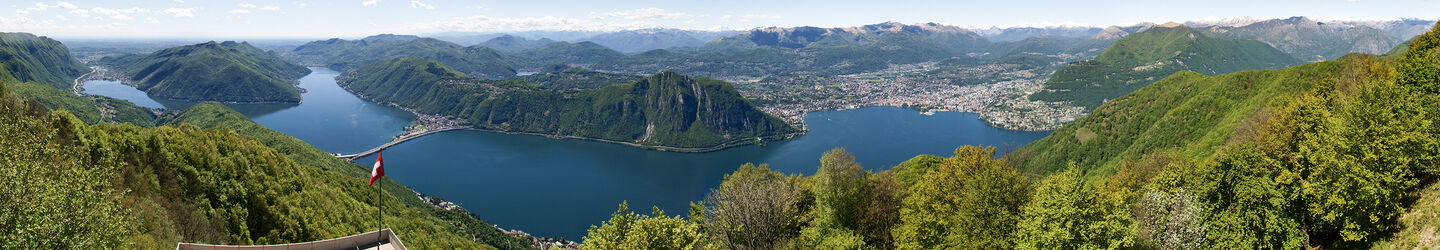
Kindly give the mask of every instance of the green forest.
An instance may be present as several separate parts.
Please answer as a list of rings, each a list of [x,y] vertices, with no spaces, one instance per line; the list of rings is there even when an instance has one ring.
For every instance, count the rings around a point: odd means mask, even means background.
[[[7,64],[3,67],[11,74],[0,77],[0,125],[0,175],[0,217],[0,248],[21,249],[169,248],[180,242],[223,244],[262,244],[289,243],[326,239],[376,230],[378,215],[375,205],[377,189],[367,186],[368,169],[336,158],[297,139],[253,123],[244,116],[216,103],[201,103],[181,113],[157,113],[122,100],[92,96],[78,96],[52,85],[18,80],[15,75],[35,75],[46,69],[33,64]],[[384,182],[385,225],[403,235],[416,248],[481,249],[493,246],[528,246],[528,241],[506,235],[462,209],[442,210],[420,201],[413,191],[387,178]],[[40,60],[35,54],[69,55],[63,45],[32,49],[14,58],[16,62]],[[53,82],[69,83],[82,72],[58,76]],[[36,38],[27,34],[5,34],[9,36]]]
[[[223,244],[271,244],[321,240],[374,230],[376,226],[375,188],[365,186],[368,173],[363,167],[339,160],[296,139],[265,128],[218,104],[199,104],[179,116],[161,118],[162,126],[146,128],[129,124],[87,124],[65,110],[47,110],[34,99],[23,98],[8,88],[0,89],[0,120],[7,124],[0,133],[5,154],[0,154],[0,182],[8,188],[1,192],[0,234],[7,235],[3,248],[169,248],[180,242]],[[420,202],[410,190],[387,179],[385,225],[405,235],[408,244],[422,248],[474,248],[520,242],[462,212],[433,208]]]
[[[22,82],[36,82],[52,86],[59,89],[70,89],[73,84],[72,80],[91,70],[68,54],[66,46],[58,41],[46,37],[42,37],[27,33],[0,33],[0,66],[0,79],[6,79]]]
[[[136,87],[155,97],[177,100],[235,102],[275,102],[300,103],[300,91],[296,86],[296,80],[310,73],[309,69],[286,61],[275,55],[252,46],[247,43],[227,41],[222,43],[212,42],[169,48],[146,54],[135,54],[102,58],[99,63],[121,72]]]
[[[865,171],[844,148],[822,154],[814,176],[785,175],[762,165],[745,165],[729,175],[701,201],[694,202],[684,219],[655,209],[647,215],[631,212],[623,202],[610,220],[591,228],[584,241],[588,249],[956,249],[1038,249],[1361,248],[1411,249],[1433,245],[1440,218],[1440,186],[1435,182],[1440,173],[1440,96],[1440,27],[1414,40],[1403,54],[1384,56],[1353,54],[1335,60],[1276,70],[1249,71],[1211,76],[1183,71],[1099,107],[1093,114],[1011,154],[996,159],[994,148],[961,147],[950,157],[921,155],[882,172]]]
[[[613,84],[599,89],[549,89],[529,82],[509,80],[501,81],[473,78],[435,61],[417,58],[398,58],[375,63],[343,74],[337,78],[340,85],[364,98],[380,103],[390,103],[428,114],[440,114],[464,119],[469,126],[498,131],[592,138],[642,145],[688,148],[712,148],[753,143],[760,139],[780,139],[798,132],[799,130],[755,108],[728,83],[706,78],[691,78],[672,72],[665,72],[624,84]]]
[[[1105,101],[1125,95],[1177,72],[1188,71],[1211,75],[1258,69],[1276,69],[1298,64],[1296,59],[1264,43],[1253,40],[1231,40],[1212,38],[1185,26],[1165,27],[1161,26],[1127,36],[1115,42],[1095,59],[1071,63],[1057,70],[1045,84],[1047,90],[1031,95],[1032,99],[1044,101],[1063,101],[1093,109]]]

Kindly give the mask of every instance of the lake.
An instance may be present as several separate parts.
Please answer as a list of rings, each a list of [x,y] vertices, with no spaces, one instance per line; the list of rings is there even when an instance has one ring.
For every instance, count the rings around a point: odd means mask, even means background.
[[[745,146],[707,153],[664,152],[591,141],[469,131],[451,131],[423,137],[386,149],[386,175],[424,194],[438,196],[461,205],[488,222],[509,229],[519,229],[535,235],[579,240],[589,226],[605,221],[621,201],[628,201],[633,211],[648,215],[651,206],[659,207],[671,215],[686,215],[690,201],[698,201],[728,173],[745,163],[767,163],[773,169],[792,174],[813,174],[818,166],[820,154],[837,147],[847,148],[867,170],[883,170],[919,154],[950,156],[956,147],[967,145],[990,145],[1007,151],[1046,136],[1049,132],[1009,131],[988,126],[973,113],[943,112],[927,115],[914,110],[894,107],[869,107],[851,110],[815,112],[805,116],[809,134],[763,146]],[[310,68],[315,72],[301,79],[300,87],[307,89],[301,105],[229,104],[260,124],[301,139],[325,151],[335,153],[356,153],[384,143],[415,118],[409,113],[363,101],[335,85],[333,78],[337,72],[323,68]],[[170,108],[181,108],[194,104],[158,102],[129,86],[89,80],[85,92]],[[369,167],[373,156],[354,161]]]

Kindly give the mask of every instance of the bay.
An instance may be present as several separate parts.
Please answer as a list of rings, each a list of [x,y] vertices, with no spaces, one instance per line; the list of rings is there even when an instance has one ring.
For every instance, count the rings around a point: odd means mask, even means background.
[[[638,213],[649,213],[651,207],[659,207],[671,215],[686,215],[689,202],[703,200],[708,191],[718,185],[724,176],[745,163],[769,164],[772,169],[791,174],[814,174],[821,154],[834,148],[847,148],[867,170],[880,171],[920,154],[950,156],[955,148],[965,145],[994,146],[1005,152],[1040,138],[1050,133],[1002,130],[983,123],[975,113],[943,112],[926,115],[914,110],[894,107],[868,107],[851,110],[815,112],[805,116],[809,134],[760,146],[745,146],[704,153],[665,152],[591,141],[471,131],[450,131],[419,138],[385,150],[387,175],[419,192],[453,201],[490,223],[509,229],[518,229],[539,236],[580,240],[588,227],[605,221],[622,200]],[[307,89],[301,104],[226,104],[260,124],[298,138],[330,153],[355,153],[386,143],[415,119],[410,113],[365,101],[337,86],[333,79],[339,72],[316,67],[313,73],[301,79],[300,87]],[[86,93],[116,97],[140,104],[182,109],[194,103],[155,100],[126,85],[91,81],[86,83]],[[354,161],[367,167],[374,159],[374,155]]]

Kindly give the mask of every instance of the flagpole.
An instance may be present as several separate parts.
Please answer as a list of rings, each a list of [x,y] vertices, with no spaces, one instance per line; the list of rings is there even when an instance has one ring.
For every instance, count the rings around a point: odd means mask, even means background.
[[[380,239],[377,239],[377,250],[380,244],[383,240],[383,186],[383,176],[381,182],[377,187],[378,188],[377,203],[377,210],[379,210],[379,228],[377,231],[377,237]]]
[[[377,209],[379,213],[378,223],[379,225],[379,229],[377,229],[377,250],[380,244],[383,239],[383,176],[381,176],[379,185],[377,185]],[[380,161],[380,158],[377,158],[377,161]]]

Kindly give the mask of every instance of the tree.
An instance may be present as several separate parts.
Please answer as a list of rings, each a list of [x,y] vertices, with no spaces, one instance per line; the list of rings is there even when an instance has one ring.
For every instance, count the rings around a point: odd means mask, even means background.
[[[802,232],[802,245],[811,248],[847,248],[867,245],[881,249],[893,247],[891,243],[890,231],[898,218],[898,198],[900,187],[889,174],[873,174],[864,170],[862,166],[855,162],[854,156],[843,149],[836,148],[826,153],[821,157],[821,165],[814,176],[810,177],[815,196],[815,209],[811,210],[814,222]]]
[[[806,222],[804,215],[809,209],[810,204],[802,193],[800,177],[787,177],[778,172],[772,171],[764,164],[759,165],[745,164],[731,174],[727,174],[719,187],[711,191],[704,202],[704,215],[702,227],[718,244],[729,249],[771,249],[797,236],[801,228]]]
[[[1402,55],[1397,64],[1398,81],[1401,85],[1408,86],[1427,94],[1440,94],[1440,25],[1436,25],[1431,31],[1421,35],[1412,40],[1409,49]]]
[[[651,215],[638,215],[629,211],[627,203],[622,202],[610,220],[597,227],[593,226],[588,230],[584,242],[584,248],[589,249],[668,249],[672,250],[689,249],[697,249],[705,239],[699,230],[699,226],[678,217],[667,217],[662,210],[654,207]]]
[[[939,168],[924,175],[920,181],[910,188],[902,202],[900,217],[902,224],[892,231],[896,246],[900,249],[968,248],[1010,248],[1013,234],[1020,215],[1020,206],[1028,201],[1029,193],[1028,185],[1015,169],[992,157],[995,149],[991,147],[983,149],[971,146],[956,149],[955,156],[947,159]]]
[[[1044,179],[1036,189],[1031,201],[1022,208],[1023,213],[1019,225],[1020,229],[1016,233],[1016,247],[1024,249],[1114,249],[1130,247],[1133,243],[1132,227],[1128,211],[1122,203],[1098,197],[1093,186],[1085,182],[1081,177],[1080,171],[1072,165],[1069,170],[1052,175]]]
[[[1206,235],[1206,228],[1202,221],[1202,215],[1204,211],[1196,201],[1194,195],[1182,188],[1171,192],[1155,190],[1146,193],[1137,205],[1136,218],[1139,229],[1139,237],[1152,247],[1163,249],[1198,249],[1204,246]]]

